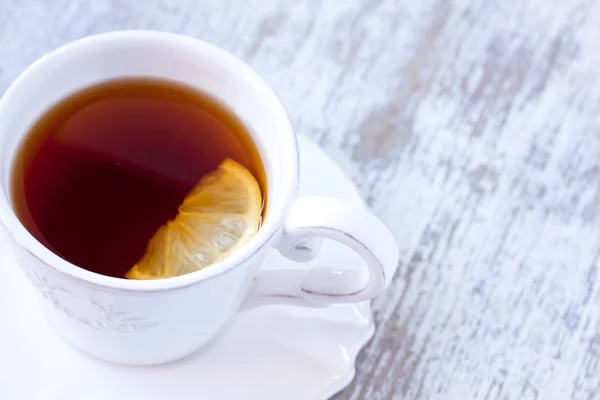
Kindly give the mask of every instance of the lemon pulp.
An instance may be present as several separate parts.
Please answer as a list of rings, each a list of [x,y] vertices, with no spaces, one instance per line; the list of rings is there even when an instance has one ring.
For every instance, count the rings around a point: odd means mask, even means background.
[[[125,274],[127,279],[158,279],[179,276],[205,268],[224,259],[250,240],[261,226],[262,196],[258,183],[252,174],[245,167],[230,159],[225,159],[216,170],[204,177],[200,181],[190,192],[179,207],[177,216],[161,227],[150,240],[145,253],[137,264]]]

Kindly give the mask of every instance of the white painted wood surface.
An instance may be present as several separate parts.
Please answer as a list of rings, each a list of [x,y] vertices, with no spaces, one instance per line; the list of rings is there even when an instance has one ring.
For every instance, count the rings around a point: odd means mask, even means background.
[[[600,140],[600,2],[580,0],[313,0],[150,0],[146,1],[106,0],[0,0],[0,93],[31,61],[60,44],[92,33],[125,28],[159,29],[184,33],[213,42],[247,61],[271,83],[288,107],[298,132],[318,142],[347,170],[378,215],[391,226],[402,248],[401,269],[390,289],[374,302],[378,327],[376,336],[359,358],[356,379],[337,399],[539,399],[600,399]]]

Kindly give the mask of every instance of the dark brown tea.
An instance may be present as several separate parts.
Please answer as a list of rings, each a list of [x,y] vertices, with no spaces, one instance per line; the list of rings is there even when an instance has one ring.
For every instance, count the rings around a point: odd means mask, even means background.
[[[214,98],[191,88],[167,81],[148,79],[124,79],[94,86],[70,96],[52,108],[33,126],[23,142],[15,160],[12,185],[13,205],[20,220],[33,236],[55,253],[75,265],[103,275],[122,277],[143,255],[149,240],[160,227],[177,214],[178,207],[186,195],[203,176],[211,172],[228,156],[251,171],[266,194],[264,171],[260,158],[247,130],[235,115]]]

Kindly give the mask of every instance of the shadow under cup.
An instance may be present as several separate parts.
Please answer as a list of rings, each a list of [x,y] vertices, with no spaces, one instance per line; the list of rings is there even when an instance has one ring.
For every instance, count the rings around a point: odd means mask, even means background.
[[[1,172],[0,215],[4,230],[8,235],[19,265],[44,299],[45,313],[58,331],[76,346],[97,357],[119,363],[145,365],[167,362],[189,354],[211,339],[239,307],[250,287],[253,276],[266,252],[274,247],[281,234],[282,221],[296,194],[298,182],[298,152],[296,140],[288,117],[279,99],[262,79],[245,64],[224,51],[195,39],[167,33],[131,31],[110,33],[86,38],[57,49],[33,64],[13,83],[0,101],[0,136]],[[210,268],[179,277],[152,281],[133,281],[100,275],[74,266],[50,251],[32,236],[18,220],[11,206],[11,182],[12,166],[22,140],[37,120],[52,106],[71,94],[106,81],[133,77],[155,78],[175,81],[208,93],[222,102],[243,122],[257,148],[265,170],[269,203],[268,217],[256,235],[243,249]]]

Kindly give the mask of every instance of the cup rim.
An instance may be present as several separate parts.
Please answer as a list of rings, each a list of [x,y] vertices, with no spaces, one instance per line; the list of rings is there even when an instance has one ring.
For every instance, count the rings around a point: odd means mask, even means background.
[[[184,288],[221,275],[247,262],[267,244],[278,232],[281,227],[286,213],[297,194],[299,181],[299,146],[289,115],[280,98],[259,74],[244,62],[225,50],[202,40],[188,36],[167,32],[151,30],[122,30],[92,35],[70,42],[55,49],[38,59],[26,68],[11,84],[0,99],[0,115],[14,96],[19,94],[21,86],[45,65],[71,53],[113,41],[132,40],[148,40],[172,42],[182,46],[193,47],[195,51],[204,52],[224,63],[228,63],[240,76],[252,82],[258,92],[271,98],[271,104],[276,108],[273,112],[282,113],[287,126],[285,130],[277,133],[281,135],[287,135],[293,158],[289,158],[289,178],[284,180],[278,207],[270,205],[269,209],[273,210],[255,236],[238,251],[210,267],[181,276],[154,280],[131,280],[103,275],[87,270],[69,262],[51,251],[40,242],[28,231],[17,217],[4,190],[0,190],[0,223],[5,231],[19,247],[40,261],[53,271],[67,278],[105,289],[137,293],[167,291]]]

